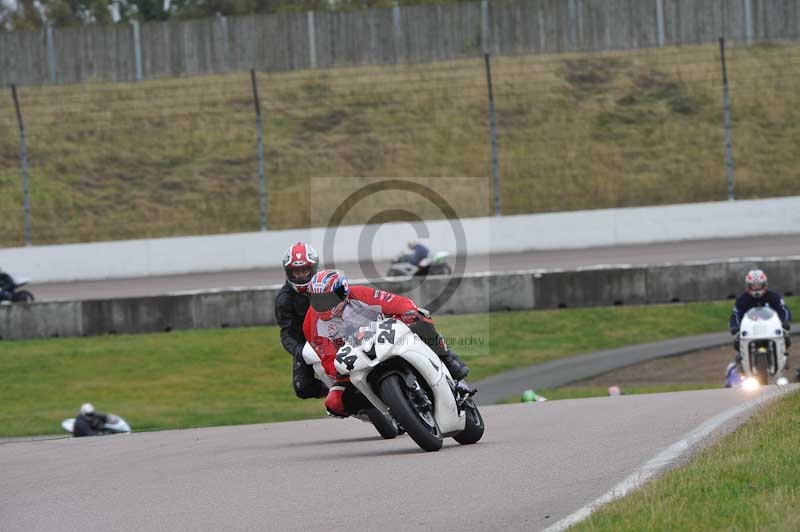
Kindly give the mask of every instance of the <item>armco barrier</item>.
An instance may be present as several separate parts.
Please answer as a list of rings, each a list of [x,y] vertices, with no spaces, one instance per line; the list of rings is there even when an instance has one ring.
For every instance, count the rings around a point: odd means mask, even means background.
[[[446,292],[456,284],[449,278],[431,278],[420,284],[419,280],[374,282],[373,287],[405,294],[424,306],[431,306],[443,292],[448,297],[436,314],[456,314],[511,310],[520,310],[722,300],[731,298],[742,290],[744,276],[749,269],[761,268],[767,271],[771,286],[785,295],[797,294],[800,277],[800,257],[789,257],[637,267],[592,268],[566,271],[533,271],[497,274],[473,274],[464,276],[451,295]],[[0,339],[18,339],[156,332],[196,328],[238,327],[275,324],[274,299],[278,287],[96,301],[35,303],[0,306]]]

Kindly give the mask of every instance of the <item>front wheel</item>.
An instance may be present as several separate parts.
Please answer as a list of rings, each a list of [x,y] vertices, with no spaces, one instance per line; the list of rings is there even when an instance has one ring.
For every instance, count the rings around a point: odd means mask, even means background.
[[[387,439],[392,439],[398,436],[399,432],[396,422],[375,408],[371,408],[366,411],[368,417],[382,438]]]
[[[465,415],[466,421],[464,430],[452,437],[458,442],[463,445],[467,445],[477,443],[482,437],[484,433],[485,427],[482,416],[474,402],[471,398],[464,402]]]
[[[12,298],[12,302],[33,302],[35,299],[32,293],[26,290],[22,290],[13,293]]]
[[[434,417],[433,406],[429,398],[421,389],[413,390],[407,386],[400,375],[394,374],[386,377],[381,383],[380,388],[382,400],[388,405],[391,414],[417,444],[421,448],[426,451],[438,451],[442,446],[443,439],[442,434]]]
[[[760,353],[756,356],[755,365],[755,371],[756,377],[760,385],[766,385],[769,380],[769,361],[768,357],[766,353]]]

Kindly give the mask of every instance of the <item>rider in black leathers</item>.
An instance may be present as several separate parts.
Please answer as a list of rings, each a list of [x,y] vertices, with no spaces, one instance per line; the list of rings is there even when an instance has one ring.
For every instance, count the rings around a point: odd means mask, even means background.
[[[306,341],[303,331],[303,324],[309,304],[306,288],[308,283],[318,269],[318,255],[312,247],[300,241],[289,248],[284,255],[283,264],[287,279],[275,297],[275,310],[276,320],[280,328],[280,335],[283,348],[293,356],[293,387],[297,398],[305,399],[327,397],[328,388],[315,377],[313,368],[303,361],[302,351]]]
[[[91,436],[100,434],[102,426],[111,420],[109,415],[101,412],[95,411],[93,406],[89,403],[84,403],[81,407],[79,412],[75,419],[73,430],[73,436],[78,437]]]

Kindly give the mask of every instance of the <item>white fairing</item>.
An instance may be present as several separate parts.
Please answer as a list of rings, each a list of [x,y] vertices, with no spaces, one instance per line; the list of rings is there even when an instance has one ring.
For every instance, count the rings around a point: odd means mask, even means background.
[[[321,359],[310,343],[306,342],[302,352],[304,361],[309,365],[313,367],[316,377],[323,382],[326,386],[331,387],[333,383],[333,379],[325,373],[324,368],[323,370]]]
[[[378,333],[363,344],[355,346],[349,343],[340,348],[334,365],[339,373],[350,376],[351,383],[380,411],[388,415],[388,407],[373,391],[367,380],[369,374],[377,367],[395,357],[399,357],[414,368],[433,392],[434,416],[443,435],[464,431],[466,421],[464,413],[459,411],[451,386],[452,378],[447,369],[432,350],[402,322],[392,318],[377,321]]]
[[[740,327],[740,333],[739,352],[741,356],[743,369],[747,377],[754,376],[754,367],[755,355],[750,351],[755,351],[760,347],[764,347],[770,355],[769,380],[773,382],[782,376],[786,361],[786,348],[782,324],[776,312],[768,307],[760,307],[749,310],[742,320]]]

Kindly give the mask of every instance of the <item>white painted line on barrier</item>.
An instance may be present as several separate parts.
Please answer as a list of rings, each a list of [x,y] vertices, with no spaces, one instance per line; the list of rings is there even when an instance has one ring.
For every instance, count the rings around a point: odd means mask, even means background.
[[[681,440],[667,448],[626,478],[605,494],[568,516],[547,528],[542,532],[560,532],[584,520],[602,506],[616,499],[623,497],[642,486],[659,473],[666,469],[683,455],[721,426],[735,417],[747,412],[765,402],[775,399],[784,394],[797,389],[799,385],[793,384],[762,393],[759,397],[730,409],[710,419],[689,433]]]

